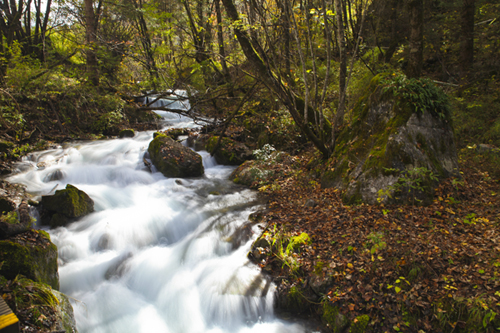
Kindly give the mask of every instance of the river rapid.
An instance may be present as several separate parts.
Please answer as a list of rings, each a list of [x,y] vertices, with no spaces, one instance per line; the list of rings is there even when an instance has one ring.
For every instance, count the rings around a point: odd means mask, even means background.
[[[235,185],[227,180],[234,167],[217,165],[207,152],[201,151],[205,168],[205,175],[199,178],[181,179],[166,178],[161,173],[148,171],[143,162],[143,157],[154,132],[139,132],[133,138],[71,143],[51,150],[33,153],[19,165],[21,172],[9,178],[9,182],[25,184],[30,194],[47,195],[70,184],[86,192],[95,201],[95,212],[65,227],[49,230],[52,241],[58,246],[60,289],[71,298],[79,332],[134,332],[210,333],[260,332],[307,332],[302,326],[277,319],[273,314],[273,298],[275,287],[246,256],[260,229],[256,226],[251,226],[252,236],[241,243],[235,242],[235,232],[248,223],[248,215],[261,207],[255,192]],[[170,127],[196,127],[190,119],[162,111]],[[55,175],[62,175],[62,179],[53,181]]]

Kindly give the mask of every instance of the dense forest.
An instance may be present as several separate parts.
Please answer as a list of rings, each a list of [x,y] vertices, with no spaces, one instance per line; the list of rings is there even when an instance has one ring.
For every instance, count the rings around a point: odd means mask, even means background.
[[[492,0],[168,0],[0,0],[0,149],[3,175],[10,172],[10,163],[31,152],[65,141],[103,139],[117,136],[122,129],[159,129],[158,117],[152,110],[172,111],[209,122],[203,130],[216,135],[214,152],[223,144],[222,136],[246,144],[273,176],[249,181],[247,185],[259,190],[269,201],[268,211],[258,218],[269,225],[263,235],[267,238],[266,257],[253,253],[254,261],[280,281],[282,315],[320,318],[324,329],[355,332],[360,322],[367,331],[450,332],[494,331],[500,329],[500,272],[499,231],[500,123],[500,2]],[[439,183],[430,171],[419,167],[407,172],[382,163],[395,125],[387,126],[387,135],[365,126],[366,108],[392,98],[402,103],[401,112],[419,113],[430,112],[453,130],[459,167],[451,174],[432,160]],[[377,191],[377,205],[356,193],[346,200],[347,180],[354,184],[363,172],[353,162],[366,152],[365,145],[371,146],[363,168],[380,167],[385,178],[401,173],[398,183],[409,195],[397,203],[389,193]],[[184,111],[154,107],[148,101],[172,97],[189,100],[191,109]],[[428,200],[418,195],[427,184],[432,184],[432,197]],[[283,158],[269,157],[275,149],[287,153]],[[427,150],[426,141],[416,138],[418,149]],[[438,232],[450,235],[437,237]]]

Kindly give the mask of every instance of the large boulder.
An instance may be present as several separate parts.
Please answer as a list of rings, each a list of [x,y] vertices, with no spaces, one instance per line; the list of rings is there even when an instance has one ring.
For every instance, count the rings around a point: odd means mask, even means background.
[[[0,262],[4,262],[0,267],[0,275],[4,276],[8,279],[14,279],[17,275],[21,274],[34,281],[48,284],[54,289],[59,289],[58,266],[57,260],[58,256],[57,247],[50,241],[50,237],[46,232],[39,230],[31,230],[4,240],[0,241]]]
[[[321,180],[323,187],[334,187],[345,189],[344,200],[348,203],[364,202],[371,204],[379,202],[392,202],[427,203],[431,202],[435,186],[442,179],[454,176],[459,178],[458,161],[446,96],[428,81],[401,79],[396,84],[380,75],[373,79],[366,96],[359,101],[353,112],[353,121],[340,132],[337,139],[337,147],[329,162],[328,168],[322,174]],[[421,94],[426,96],[420,103]]]
[[[148,152],[151,160],[156,169],[162,173],[165,177],[198,177],[204,175],[204,168],[201,156],[190,149],[177,142],[170,137],[164,134],[159,134],[151,141],[148,148]]]
[[[28,332],[77,332],[73,309],[67,296],[53,289],[44,283],[36,282],[21,275],[12,280],[8,280],[0,275],[0,288],[5,292],[4,297],[5,301],[14,311],[16,315],[23,324],[23,331]]]
[[[84,192],[72,185],[68,184],[65,189],[56,191],[54,195],[48,196],[42,196],[42,200],[41,202],[45,211],[43,212],[42,222],[49,225],[54,228],[60,226],[62,226],[76,219],[84,216],[94,211],[94,201]]]
[[[217,144],[219,140],[219,136],[212,136],[208,141],[206,146],[206,150],[210,153],[215,156],[217,163],[227,165],[240,165],[244,162],[252,158],[252,151],[244,144],[223,136],[218,147]]]

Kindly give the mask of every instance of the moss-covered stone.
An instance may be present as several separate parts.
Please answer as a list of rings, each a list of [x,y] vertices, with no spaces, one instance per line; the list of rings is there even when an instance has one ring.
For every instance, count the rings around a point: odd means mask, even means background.
[[[322,309],[322,320],[325,325],[334,333],[343,332],[349,324],[349,320],[345,316],[341,314],[338,307],[325,302]]]
[[[46,233],[42,233],[35,230],[32,230],[13,237],[7,240],[0,241],[0,260],[3,264],[0,269],[0,274],[9,279],[14,279],[19,273],[35,281],[45,283],[49,285],[54,289],[59,289],[58,269],[57,258],[58,258],[57,247],[51,242]]]
[[[451,125],[447,118],[440,118],[437,112],[430,110],[416,112],[413,105],[404,102],[400,97],[385,93],[381,84],[382,76],[374,77],[366,95],[356,105],[353,111],[351,123],[338,134],[336,149],[322,175],[321,186],[345,189],[344,199],[347,203],[366,202],[372,204],[378,201],[380,191],[390,191],[382,200],[387,201],[396,198],[392,194],[400,176],[415,168],[427,168],[440,178],[459,175],[457,157]],[[434,183],[430,185],[428,191],[422,194],[425,198],[432,197]],[[410,201],[405,197],[400,195],[402,201]]]
[[[132,129],[124,129],[119,132],[119,138],[133,138],[135,135],[135,131]]]
[[[43,222],[51,225],[51,227],[56,227],[64,225],[70,221],[84,216],[94,211],[94,201],[84,192],[72,185],[68,184],[65,189],[56,191],[54,195],[50,196],[42,196],[42,200],[41,202],[46,212],[43,218]]]
[[[210,153],[214,155],[217,163],[227,165],[240,165],[246,161],[252,159],[252,153],[246,145],[242,143],[238,142],[226,137],[222,138],[218,147],[217,148],[217,144],[219,140],[219,136],[212,136],[208,141],[206,145],[206,150]]]
[[[165,134],[159,134],[149,143],[148,152],[152,162],[156,169],[162,173],[165,177],[198,177],[203,175],[204,169],[201,156],[190,149],[175,141]]]
[[[232,172],[229,178],[234,183],[251,187],[255,185],[256,186],[261,183],[266,183],[274,174],[274,172],[265,168],[265,164],[260,161],[253,160],[251,161],[247,161],[242,164],[236,169]]]
[[[47,284],[36,282],[21,275],[9,282],[0,275],[0,289],[9,291],[5,299],[18,317],[23,323],[23,327],[26,331],[55,332],[66,332],[70,333],[77,332],[73,310],[67,296],[51,288]]]
[[[361,315],[357,317],[356,317],[352,323],[350,327],[348,332],[351,333],[363,333],[365,332],[369,322],[370,318],[368,315]]]

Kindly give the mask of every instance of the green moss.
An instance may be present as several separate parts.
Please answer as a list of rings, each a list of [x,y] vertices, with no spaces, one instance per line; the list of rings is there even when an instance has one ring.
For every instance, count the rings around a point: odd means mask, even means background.
[[[14,279],[17,275],[21,274],[38,282],[46,283],[55,289],[59,289],[57,257],[57,248],[44,234],[40,233],[41,240],[37,241],[37,245],[31,244],[24,245],[14,241],[8,240],[0,241],[0,262],[5,262],[0,269],[0,273],[9,279]]]
[[[349,324],[349,320],[344,316],[340,313],[338,307],[332,305],[324,301],[322,311],[322,320],[334,333],[338,333],[343,331]]]
[[[119,132],[119,137],[122,138],[131,138],[135,136],[135,131],[132,129],[124,129]]]
[[[363,333],[365,332],[369,322],[370,318],[368,315],[361,315],[357,317],[356,317],[354,321],[352,322],[351,327],[350,327],[348,332],[351,333]]]
[[[203,175],[204,169],[201,156],[190,149],[181,145],[165,134],[161,133],[156,136],[150,143],[148,149],[151,159],[155,167],[166,177],[197,177]]]
[[[64,190],[59,190],[52,196],[42,196],[42,205],[49,211],[58,213],[67,218],[77,218],[88,214],[94,211],[94,203],[87,194],[69,183]],[[60,222],[61,218],[56,220]]]

